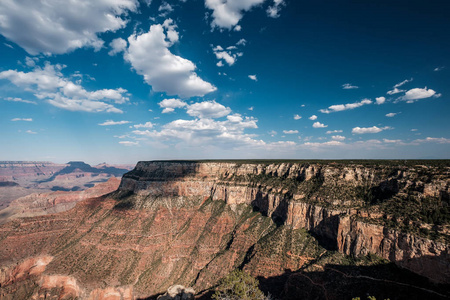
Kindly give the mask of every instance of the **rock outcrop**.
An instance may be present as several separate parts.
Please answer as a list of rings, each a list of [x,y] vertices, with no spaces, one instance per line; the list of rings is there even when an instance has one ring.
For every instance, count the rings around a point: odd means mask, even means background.
[[[304,228],[315,234],[328,246],[348,255],[358,256],[372,253],[394,262],[401,266],[438,282],[450,282],[450,248],[447,242],[433,240],[377,224],[385,213],[379,211],[379,207],[367,208],[365,197],[371,196],[373,200],[381,201],[398,194],[414,195],[414,200],[433,197],[448,203],[450,192],[449,166],[442,169],[418,165],[413,168],[402,166],[366,166],[354,164],[341,165],[329,164],[301,164],[291,163],[263,164],[174,162],[139,162],[134,170],[124,176],[118,192],[135,194],[135,205],[144,207],[150,203],[149,198],[160,197],[164,198],[177,197],[188,199],[194,197],[210,197],[214,200],[222,200],[232,207],[241,204],[251,205],[253,209],[271,217],[275,222],[289,226],[293,229]],[[448,235],[443,234],[444,240]]]
[[[442,283],[450,284],[449,247],[447,240],[445,211],[449,193],[449,166],[384,164],[331,163],[199,162],[139,162],[133,171],[124,175],[117,191],[105,196],[81,201],[71,210],[51,215],[13,220],[0,227],[0,266],[10,266],[30,258],[46,255],[53,257],[39,278],[27,277],[20,286],[0,281],[4,294],[13,297],[48,291],[52,295],[67,291],[81,299],[100,298],[104,295],[126,298],[156,297],[175,284],[193,287],[197,291],[204,292],[215,285],[233,269],[240,268],[259,278],[267,287],[281,286],[280,295],[291,295],[296,288],[293,282],[302,282],[304,289],[319,289],[329,300],[347,297],[348,290],[339,291],[333,286],[334,298],[325,291],[326,282],[334,282],[327,270],[344,279],[347,285],[359,282],[358,289],[363,290],[362,279],[367,286],[384,285],[394,286],[402,292],[446,297],[445,292],[431,290],[422,277],[412,283],[406,281],[409,276],[388,277],[397,272],[393,267],[376,278],[378,272],[370,272],[371,259],[357,259],[370,253],[386,258],[404,268]],[[412,226],[420,221],[430,227],[422,218],[428,218],[428,212],[436,213],[443,207],[440,215],[431,215],[431,219],[444,220],[442,225],[433,225],[433,233],[420,232]],[[48,284],[48,288],[43,288],[44,276],[55,276],[57,284]],[[411,220],[397,215],[405,209],[411,210]],[[422,202],[436,209],[430,212]],[[339,270],[336,264],[350,266]],[[393,202],[396,210],[389,210]],[[375,261],[376,269],[382,263]],[[347,258],[344,253],[356,258]]]

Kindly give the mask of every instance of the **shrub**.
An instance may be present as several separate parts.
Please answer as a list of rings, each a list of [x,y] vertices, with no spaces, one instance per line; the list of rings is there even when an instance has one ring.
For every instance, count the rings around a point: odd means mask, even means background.
[[[270,296],[266,297],[263,293],[258,287],[259,281],[246,273],[240,270],[235,270],[221,280],[220,284],[217,288],[215,293],[212,297],[212,299],[219,300],[270,300]]]

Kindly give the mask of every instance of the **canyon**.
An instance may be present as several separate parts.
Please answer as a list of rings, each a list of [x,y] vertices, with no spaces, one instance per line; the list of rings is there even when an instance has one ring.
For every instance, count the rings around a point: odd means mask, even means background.
[[[259,279],[262,291],[271,293],[276,299],[338,299],[369,295],[393,299],[421,298],[446,299],[450,296],[450,258],[449,233],[450,167],[448,161],[332,161],[300,162],[278,161],[154,161],[138,163],[134,169],[124,175],[117,189],[111,184],[106,195],[94,194],[79,201],[69,210],[54,211],[47,215],[27,217],[20,215],[0,226],[0,298],[99,299],[140,299],[156,297],[175,284],[191,287],[197,292],[197,298],[208,299],[216,284],[232,270],[239,268]],[[47,198],[56,196],[48,193]]]
[[[50,162],[28,161],[0,161],[0,215],[5,214],[2,210],[8,207],[11,202],[15,199],[36,193],[40,194],[47,193],[51,191],[82,191],[94,186],[97,183],[104,182],[113,177],[120,177],[126,172],[132,169],[135,166],[125,165],[109,165],[105,163],[100,164],[93,167],[83,162],[72,161],[65,164],[57,164]]]

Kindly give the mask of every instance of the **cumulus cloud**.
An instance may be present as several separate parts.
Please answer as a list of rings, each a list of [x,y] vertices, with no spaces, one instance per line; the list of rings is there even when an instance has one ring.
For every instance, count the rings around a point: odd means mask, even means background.
[[[335,141],[329,141],[320,143],[318,142],[307,142],[303,144],[304,146],[316,148],[316,147],[327,146],[341,146],[345,145],[345,144],[339,141],[333,140]]]
[[[26,133],[31,134],[36,134],[38,133],[31,130],[27,130]]]
[[[392,129],[392,128],[388,126],[382,127],[380,128],[376,126],[374,126],[365,128],[360,127],[356,127],[352,129],[352,133],[357,134],[375,133],[378,133],[385,130]]]
[[[430,98],[428,97],[436,96],[440,97],[440,94],[436,94],[436,92],[435,91],[431,89],[427,89],[427,87],[423,88],[414,88],[407,91],[404,96],[399,97],[398,100],[401,101],[405,101],[408,103],[413,103],[421,99]]]
[[[311,120],[316,120],[318,117],[315,115],[313,115],[308,118]]]
[[[266,11],[268,16],[274,18],[278,18],[280,15],[281,7],[285,5],[285,4],[284,0],[273,0],[273,5],[269,6]]]
[[[120,38],[115,38],[117,39],[112,40],[110,44],[111,50],[107,53],[111,56],[115,55],[118,53],[125,51],[125,50],[127,47],[127,43],[124,39]]]
[[[172,6],[168,3],[164,1],[163,1],[159,7],[158,10],[160,12],[159,16],[164,17],[168,15],[168,14],[174,10]]]
[[[248,75],[248,77],[252,80],[257,81],[257,76],[255,75]]]
[[[450,144],[450,139],[441,137],[441,138],[428,137],[425,139],[421,139],[415,140],[412,142],[417,143],[426,143],[430,142],[442,144]]]
[[[434,71],[437,72],[442,70],[446,67],[440,66],[442,67],[438,67],[434,68]]]
[[[319,122],[315,122],[313,125],[313,128],[324,128],[329,126],[327,125],[325,125]]]
[[[134,146],[139,145],[139,142],[131,141],[119,141],[119,144],[121,144],[125,146]]]
[[[138,74],[142,75],[147,83],[152,86],[153,91],[158,92],[164,92],[170,95],[179,95],[180,97],[187,98],[195,96],[203,96],[208,93],[215,91],[216,87],[200,78],[195,72],[196,67],[194,63],[170,52],[169,47],[178,40],[178,36],[171,19],[163,24],[158,24],[152,25],[147,33],[137,34],[133,34],[128,38],[129,46],[124,55],[125,60],[129,62]]]
[[[342,88],[345,89],[357,89],[360,87],[356,86],[355,86],[349,83],[346,83],[342,85]]]
[[[173,99],[165,99],[159,103],[157,104],[163,109],[162,113],[168,113],[173,112],[175,108],[181,108],[187,106],[187,103],[179,99],[171,98]]]
[[[215,46],[215,47],[211,45],[213,48],[213,52],[218,60],[219,60],[216,65],[220,67],[224,66],[224,63],[226,63],[230,66],[231,66],[236,62],[237,58],[243,56],[243,53],[238,51],[238,46],[243,45],[245,45],[245,43],[241,43],[242,39],[241,40],[237,42],[236,46],[229,46],[225,49],[221,46],[219,45]]]
[[[398,88],[400,87],[414,80],[413,79],[412,77],[411,79],[407,79],[401,82],[394,85],[392,90],[388,91],[387,93],[388,95],[392,95],[400,93],[405,92],[405,90],[402,90]]]
[[[277,133],[277,132],[273,130],[272,130],[267,133],[273,137],[278,134]]]
[[[19,102],[31,104],[37,105],[37,102],[29,100],[25,100],[21,98],[15,97],[7,97],[2,99],[6,100],[4,101],[15,102]]]
[[[69,52],[75,49],[87,46],[99,50],[103,45],[103,41],[98,37],[98,33],[115,31],[124,27],[127,23],[126,17],[129,11],[136,12],[139,4],[137,0],[105,0],[101,1],[81,0],[76,1],[42,0],[1,0],[0,5],[0,33],[8,39],[14,42],[34,56],[40,53],[49,54],[60,54]]]
[[[388,117],[393,117],[399,114],[400,113],[389,113],[384,116]]]
[[[137,129],[140,128],[151,128],[155,125],[154,124],[150,122],[147,122],[143,124],[137,124],[132,126]]]
[[[230,30],[239,26],[239,31],[241,26],[237,23],[242,19],[244,12],[251,10],[254,7],[264,2],[264,0],[205,0],[205,5],[208,9],[213,10],[212,14],[213,20],[210,27],[214,28],[217,27],[222,29],[226,29]]]
[[[250,117],[243,117],[238,114],[234,114],[227,117],[226,121],[219,121],[208,118],[203,118],[191,120],[185,120],[181,119],[173,121],[167,124],[163,125],[161,131],[153,130],[135,130],[131,133],[138,136],[150,138],[155,141],[177,141],[191,145],[209,145],[222,148],[236,148],[242,146],[251,146],[266,145],[263,141],[254,139],[254,135],[244,133],[244,129],[252,129],[257,128],[257,119]]]
[[[126,120],[120,121],[116,121],[108,120],[102,123],[100,123],[97,125],[103,126],[120,125],[127,124],[131,122],[129,121],[124,121]]]
[[[326,134],[343,133],[342,132],[344,131],[342,130],[335,130],[331,131],[327,131]]]
[[[300,115],[296,114],[295,116],[294,114],[294,120],[298,120],[302,118]]]
[[[409,82],[413,81],[413,78],[409,79],[409,80],[407,79],[401,82],[394,85],[393,88],[398,88]]]
[[[372,104],[372,101],[368,99],[363,99],[362,101],[353,103],[343,104],[334,105],[330,106],[326,109],[320,109],[320,112],[328,114],[329,113],[342,111],[354,109],[360,107],[364,105]]]
[[[205,101],[203,102],[199,102],[188,106],[187,113],[191,116],[202,118],[218,118],[223,117],[227,115],[231,112],[231,109],[220,104],[214,101]]]
[[[388,95],[391,95],[399,93],[405,92],[405,90],[401,90],[397,88],[394,88],[394,89],[387,92]]]
[[[283,130],[283,133],[286,134],[298,134],[298,130]]]
[[[14,118],[10,120],[13,121],[25,121],[30,122],[34,120],[31,118]]]
[[[385,97],[377,97],[376,100],[376,104],[380,105],[385,103],[386,99]]]
[[[128,103],[129,99],[126,95],[128,91],[122,88],[112,89],[104,89],[92,91],[88,91],[82,87],[79,83],[74,83],[63,75],[61,71],[64,67],[63,65],[46,63],[44,67],[35,66],[33,70],[29,72],[25,72],[14,70],[9,70],[0,72],[0,79],[6,79],[15,85],[28,91],[33,93],[38,99],[45,100],[52,105],[64,109],[75,111],[98,112],[108,112],[121,113],[123,111],[106,102],[112,102],[118,104]]]
[[[335,136],[330,137],[334,140],[342,141],[346,139],[344,136],[339,135],[335,135]]]

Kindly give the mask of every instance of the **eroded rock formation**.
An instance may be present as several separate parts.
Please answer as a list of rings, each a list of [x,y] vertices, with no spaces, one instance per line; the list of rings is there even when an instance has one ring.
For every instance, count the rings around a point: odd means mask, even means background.
[[[52,215],[14,220],[0,227],[0,265],[10,265],[45,253],[53,258],[39,279],[29,277],[25,290],[8,283],[5,294],[16,296],[47,289],[42,284],[44,276],[62,276],[59,281],[78,288],[65,289],[65,284],[48,285],[51,292],[67,290],[81,298],[103,294],[142,298],[164,293],[173,284],[189,286],[200,292],[210,288],[232,270],[239,267],[266,282],[281,280],[289,285],[299,278],[307,278],[312,288],[323,286],[310,279],[318,276],[332,264],[343,264],[347,259],[343,254],[355,256],[376,254],[437,282],[450,283],[450,258],[446,225],[435,225],[433,239],[410,226],[420,221],[426,226],[431,225],[419,218],[427,217],[428,210],[417,205],[411,213],[416,219],[408,219],[397,216],[397,210],[412,208],[412,203],[441,203],[445,209],[449,193],[449,166],[413,166],[316,163],[312,164],[303,163],[167,162],[139,162],[134,170],[124,175],[118,190],[107,197],[94,198],[80,202],[71,210]],[[411,200],[406,208],[402,206],[390,211],[391,202],[398,203]],[[421,283],[413,284],[402,283],[397,286],[409,289],[418,289]],[[333,266],[333,272],[360,280],[360,275],[349,275]],[[65,275],[76,281],[63,281]],[[285,296],[291,292],[285,285]],[[366,274],[363,280],[372,280]],[[423,287],[420,292],[428,293]]]

